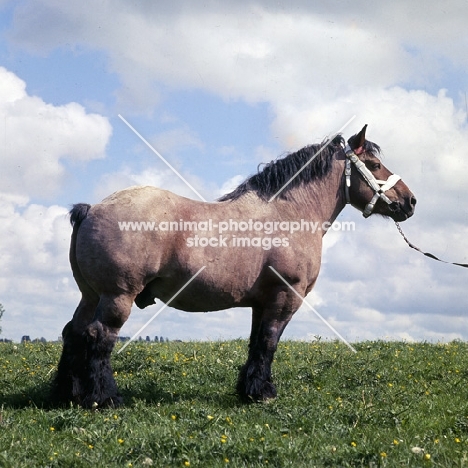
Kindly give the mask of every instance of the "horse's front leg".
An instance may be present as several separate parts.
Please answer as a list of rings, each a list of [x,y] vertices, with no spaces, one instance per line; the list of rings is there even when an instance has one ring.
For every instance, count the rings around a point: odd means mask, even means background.
[[[277,307],[269,308],[253,308],[252,332],[250,338],[248,359],[246,363],[242,368],[239,375],[237,386],[237,391],[240,397],[245,400],[256,401],[268,400],[276,397],[276,389],[272,381],[271,374],[271,366],[278,342],[286,326],[297,309],[298,306],[292,309],[289,308],[278,311]]]

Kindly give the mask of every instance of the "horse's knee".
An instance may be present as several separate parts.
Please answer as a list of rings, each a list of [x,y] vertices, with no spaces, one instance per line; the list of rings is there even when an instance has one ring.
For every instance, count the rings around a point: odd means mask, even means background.
[[[124,324],[129,317],[133,301],[134,301],[134,296],[124,295],[103,295],[100,299],[96,313],[96,318],[104,325],[115,330],[119,330]]]
[[[78,306],[75,311],[72,321],[74,330],[78,333],[82,333],[91,322],[93,321],[95,314],[99,298],[97,297],[88,298],[83,296]]]
[[[105,325],[98,321],[95,321],[88,326],[85,331],[84,334],[87,344],[87,354],[89,358],[106,357],[110,355],[117,339],[117,332],[113,329]]]

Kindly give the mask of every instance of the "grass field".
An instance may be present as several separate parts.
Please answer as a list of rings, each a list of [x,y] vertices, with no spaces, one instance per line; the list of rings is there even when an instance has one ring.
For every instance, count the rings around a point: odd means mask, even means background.
[[[314,467],[395,467],[459,467],[468,465],[468,344],[460,342],[442,344],[383,342],[364,342],[355,344],[357,355],[337,342],[283,342],[279,346],[274,365],[274,376],[279,395],[276,400],[261,404],[241,404],[234,393],[237,371],[246,358],[246,341],[200,342],[155,344],[133,343],[119,355],[114,352],[113,363],[117,381],[126,400],[126,407],[112,410],[90,411],[78,407],[52,408],[47,405],[47,388],[60,354],[60,344],[0,344],[0,466],[5,467],[213,467]]]

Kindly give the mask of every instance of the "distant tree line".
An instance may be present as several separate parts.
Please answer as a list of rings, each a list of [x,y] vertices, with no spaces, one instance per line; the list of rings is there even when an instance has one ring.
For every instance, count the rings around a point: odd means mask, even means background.
[[[169,339],[167,338],[155,336],[153,341],[149,335],[144,340],[141,336],[135,341],[144,342],[149,342],[160,343],[169,342]],[[31,340],[30,335],[23,335],[21,339],[21,343],[45,343],[48,341],[44,337],[38,338]],[[121,342],[125,342],[130,340],[130,337],[125,337],[119,336],[118,340]],[[55,342],[61,342],[63,338],[59,337]],[[10,342],[13,340],[0,340],[6,342]]]
[[[160,343],[169,342],[169,340],[167,337],[165,338],[161,336],[162,337],[155,336],[153,341],[150,336],[146,336],[146,338],[144,339],[140,336],[137,341],[141,342],[143,341],[147,342],[151,342]],[[125,342],[130,340],[130,337],[119,337],[119,341]]]
[[[4,307],[0,302],[0,320],[1,320],[3,315],[5,311]],[[1,338],[0,341],[1,342],[12,342],[12,340],[8,340],[8,339]],[[2,330],[1,325],[0,327],[0,336],[2,332]]]
[[[153,341],[149,335],[144,339],[140,336],[138,339],[139,342],[144,342],[142,341],[149,342],[160,343],[169,342],[169,339],[167,338],[155,336]],[[47,341],[44,337],[38,338],[31,340],[30,335],[23,335],[21,339],[21,343],[37,343],[41,342],[42,343],[46,343]],[[0,321],[5,311],[4,307],[0,302]],[[131,337],[125,337],[119,336],[119,341],[124,342],[129,341]],[[10,343],[13,341],[10,339],[0,338],[0,342]],[[62,337],[60,337],[54,342],[62,342]],[[0,335],[3,329],[0,326]]]
[[[0,302],[0,321],[5,311],[4,307]],[[2,333],[2,329],[0,325],[0,334]]]

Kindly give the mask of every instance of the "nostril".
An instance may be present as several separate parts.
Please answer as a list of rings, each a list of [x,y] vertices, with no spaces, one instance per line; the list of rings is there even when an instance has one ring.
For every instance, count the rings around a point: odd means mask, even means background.
[[[416,205],[417,201],[417,200],[413,195],[410,200],[411,206],[415,207],[414,206]]]

